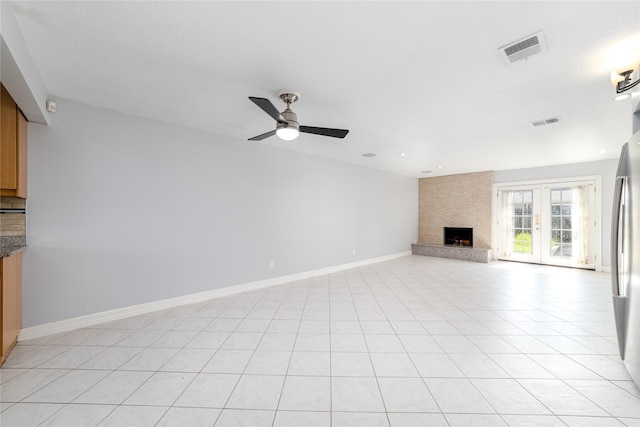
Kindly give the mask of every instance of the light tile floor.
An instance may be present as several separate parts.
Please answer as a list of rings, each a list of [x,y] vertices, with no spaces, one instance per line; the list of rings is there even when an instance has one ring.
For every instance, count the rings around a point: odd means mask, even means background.
[[[411,256],[379,264],[144,315],[19,343],[1,371],[0,423],[3,427],[18,426],[356,426],[640,426],[640,392],[630,379],[618,357],[612,313],[608,274],[577,270],[503,262],[481,264],[416,256]]]

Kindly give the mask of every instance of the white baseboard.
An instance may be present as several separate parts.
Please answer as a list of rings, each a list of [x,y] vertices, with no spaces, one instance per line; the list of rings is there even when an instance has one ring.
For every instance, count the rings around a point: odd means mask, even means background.
[[[20,331],[18,341],[22,341],[91,326],[98,324],[156,311],[208,300],[253,290],[310,278],[386,261],[406,256],[411,255],[411,250],[384,256],[310,271],[232,286],[146,303],[110,310],[25,328]]]

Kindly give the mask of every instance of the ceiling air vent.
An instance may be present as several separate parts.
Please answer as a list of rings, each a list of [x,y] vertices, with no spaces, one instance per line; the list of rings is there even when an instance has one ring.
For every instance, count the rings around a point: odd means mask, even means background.
[[[531,126],[537,127],[555,123],[559,122],[561,118],[558,116],[554,117],[553,117],[546,119],[539,120],[531,122]]]
[[[538,53],[544,52],[547,50],[543,32],[542,31],[523,38],[507,45],[503,46],[498,49],[503,60],[508,64],[510,64],[520,60],[526,59],[531,56]]]

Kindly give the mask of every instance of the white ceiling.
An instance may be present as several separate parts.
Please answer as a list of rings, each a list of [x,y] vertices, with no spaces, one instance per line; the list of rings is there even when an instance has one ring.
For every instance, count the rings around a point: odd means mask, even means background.
[[[460,2],[267,2],[143,2],[13,1],[13,8],[49,95],[235,137],[239,144],[268,144],[416,177],[583,162],[617,157],[621,145],[631,134],[631,101],[612,101],[615,91],[610,82],[610,71],[631,58],[640,60],[640,1],[557,2]],[[246,98],[252,96],[269,98],[281,110],[284,106],[274,95],[283,88],[299,91],[303,97],[292,106],[302,125],[351,129],[344,140],[305,134],[288,143],[274,136],[262,142],[247,142],[248,138],[274,129],[274,121]],[[508,66],[498,54],[498,47],[543,30],[549,51]],[[561,115],[561,123],[534,128],[529,122]],[[376,153],[377,157],[363,158],[362,153]]]

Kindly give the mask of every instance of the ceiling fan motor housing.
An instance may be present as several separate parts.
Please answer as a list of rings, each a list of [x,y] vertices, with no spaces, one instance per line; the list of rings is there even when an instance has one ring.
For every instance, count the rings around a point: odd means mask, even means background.
[[[277,129],[284,128],[292,128],[298,130],[299,128],[299,124],[297,120],[297,115],[291,110],[288,108],[281,113],[287,123],[277,122]]]

